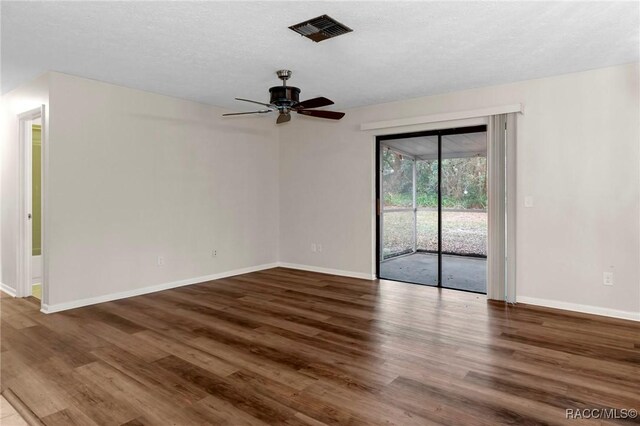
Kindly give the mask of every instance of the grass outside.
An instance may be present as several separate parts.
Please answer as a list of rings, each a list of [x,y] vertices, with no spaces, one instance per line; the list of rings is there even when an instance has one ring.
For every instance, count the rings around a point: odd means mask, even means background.
[[[487,249],[487,212],[467,210],[454,212],[442,211],[442,251],[448,253],[486,255]],[[383,253],[385,257],[391,254],[413,249],[413,212],[390,212],[384,213],[384,219]],[[417,242],[418,250],[437,251],[437,211],[417,211]]]

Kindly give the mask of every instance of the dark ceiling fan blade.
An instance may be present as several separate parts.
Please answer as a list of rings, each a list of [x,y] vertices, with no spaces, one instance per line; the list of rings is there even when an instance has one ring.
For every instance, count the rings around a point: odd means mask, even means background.
[[[310,99],[306,100],[299,103],[294,107],[296,110],[314,108],[322,107],[332,105],[334,104],[334,102],[324,97],[317,97]]]
[[[268,108],[274,108],[274,106],[270,104],[265,103],[242,98],[235,98],[236,100],[248,102],[264,106]]]
[[[279,124],[290,121],[291,119],[290,113],[286,112],[288,113],[280,113],[276,121],[277,124]]]
[[[239,115],[256,114],[260,114],[269,113],[273,111],[271,110],[260,110],[258,111],[245,112],[233,113],[227,113],[222,115],[225,116],[234,116]]]
[[[321,110],[298,110],[297,113],[305,115],[310,116],[328,119],[338,120],[344,117],[345,113],[341,112]]]

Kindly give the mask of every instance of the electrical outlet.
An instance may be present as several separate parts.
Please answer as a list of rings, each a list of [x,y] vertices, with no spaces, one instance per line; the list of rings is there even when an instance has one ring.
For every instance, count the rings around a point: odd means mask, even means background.
[[[322,252],[322,244],[319,243],[315,246],[317,246],[317,250],[318,252]]]
[[[217,257],[217,250],[213,249],[211,254],[213,258]]]
[[[316,252],[317,251],[317,247],[315,243],[311,243],[311,250],[312,252]]]
[[[604,272],[603,275],[603,285],[608,286],[613,286],[614,282],[614,273],[612,272]]]
[[[158,256],[157,259],[157,265],[159,266],[163,266],[165,264],[165,260],[163,256]]]

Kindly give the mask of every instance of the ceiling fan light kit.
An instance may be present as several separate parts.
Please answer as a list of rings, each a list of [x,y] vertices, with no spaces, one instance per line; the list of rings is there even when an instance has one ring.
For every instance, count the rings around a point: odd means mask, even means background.
[[[339,120],[346,114],[341,112],[312,109],[330,105],[335,102],[323,97],[319,97],[300,102],[299,99],[300,89],[286,84],[292,73],[290,70],[279,70],[275,73],[284,83],[280,86],[274,86],[269,89],[270,97],[270,103],[266,103],[240,98],[234,98],[238,100],[257,104],[269,108],[256,111],[223,114],[223,116],[229,116],[255,114],[263,114],[276,111],[279,113],[275,123],[279,124],[291,121],[290,111],[294,111],[300,114],[319,118]]]

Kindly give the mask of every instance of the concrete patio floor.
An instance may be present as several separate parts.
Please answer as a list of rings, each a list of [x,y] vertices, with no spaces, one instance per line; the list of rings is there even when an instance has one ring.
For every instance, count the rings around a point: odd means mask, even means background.
[[[380,263],[380,278],[426,285],[437,286],[438,267],[436,254],[418,252],[413,254],[390,259]],[[442,255],[442,287],[458,289],[482,293],[486,293],[486,259],[473,257],[449,255]]]

